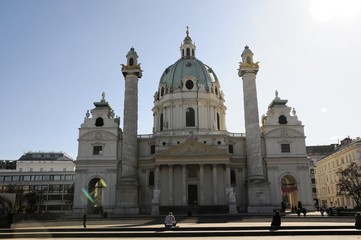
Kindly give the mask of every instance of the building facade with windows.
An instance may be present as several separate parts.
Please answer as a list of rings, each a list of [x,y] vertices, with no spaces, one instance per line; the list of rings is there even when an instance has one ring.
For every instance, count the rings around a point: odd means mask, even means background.
[[[312,195],[314,202],[315,208],[317,209],[320,205],[317,195],[316,179],[315,174],[315,165],[317,161],[330,154],[336,151],[339,146],[339,144],[331,144],[329,145],[325,145],[307,146],[306,148],[309,160],[309,166],[312,188]]]
[[[336,172],[341,169],[346,168],[351,162],[355,162],[359,166],[361,166],[361,139],[359,138],[353,140],[349,138],[344,138],[346,139],[342,140],[340,146],[332,153],[318,160],[315,164],[315,174],[316,180],[317,196],[320,206],[333,207],[341,207],[354,208],[356,205],[352,198],[348,196],[337,195],[337,188],[338,176]]]
[[[270,212],[281,207],[282,203],[292,209],[300,200],[306,208],[312,208],[312,196],[305,142],[304,128],[294,109],[286,105],[287,101],[279,97],[277,92],[260,121],[257,99],[256,78],[259,66],[253,59],[253,52],[246,46],[240,57],[238,75],[243,83],[243,100],[239,99],[240,110],[244,108],[246,133],[232,133],[227,131],[225,97],[219,80],[213,69],[196,58],[196,49],[188,30],[180,48],[180,58],[164,70],[155,89],[152,112],[154,121],[152,133],[147,135],[137,135],[138,113],[138,82],[143,74],[136,51],[131,47],[121,68],[125,83],[123,123],[122,128],[120,118],[116,117],[104,94],[99,102],[94,102],[94,108],[86,113],[84,121],[79,128],[78,149],[73,213],[92,213],[103,211],[113,214],[135,214],[144,213],[159,214],[167,211],[222,212],[234,213],[241,212]],[[242,95],[242,89],[234,89]]]
[[[27,208],[28,194],[35,193],[36,202],[33,210],[36,212],[70,212],[72,207],[73,188],[75,173],[75,165],[72,158],[65,153],[57,152],[28,152],[20,157],[18,161],[8,161],[11,166],[15,164],[15,168],[9,169],[0,168],[0,192],[5,193],[16,193],[17,196],[18,208],[23,208],[24,211]]]

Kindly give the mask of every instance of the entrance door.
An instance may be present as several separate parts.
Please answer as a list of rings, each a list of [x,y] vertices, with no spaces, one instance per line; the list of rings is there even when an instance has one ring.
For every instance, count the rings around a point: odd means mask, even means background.
[[[104,182],[102,179],[98,178],[94,178],[89,182],[88,191],[88,196],[87,194],[88,200],[88,213],[95,214],[101,213],[103,210],[102,204],[103,198],[103,194]]]
[[[198,205],[198,190],[197,185],[188,185],[188,205]]]
[[[283,210],[290,209],[288,210],[293,210],[297,208],[298,206],[298,192],[296,179],[292,176],[290,175],[286,175],[281,179],[282,201],[282,206]]]

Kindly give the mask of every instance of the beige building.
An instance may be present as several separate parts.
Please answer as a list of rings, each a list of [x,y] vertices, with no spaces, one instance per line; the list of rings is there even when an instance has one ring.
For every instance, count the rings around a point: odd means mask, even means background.
[[[341,143],[338,149],[332,153],[318,160],[315,164],[315,176],[316,180],[317,196],[320,206],[333,207],[344,207],[351,208],[355,207],[355,203],[350,197],[346,196],[341,196],[337,195],[337,189],[336,185],[338,181],[338,177],[336,173],[339,169],[347,167],[351,162],[355,162],[359,165],[361,165],[361,141],[358,137],[356,140],[352,140],[349,138],[345,138]]]
[[[307,146],[306,148],[309,160],[309,168],[311,180],[312,192],[312,196],[315,206],[316,210],[319,205],[320,205],[318,200],[317,193],[316,183],[315,170],[315,164],[318,160],[323,158],[326,156],[331,154],[336,151],[339,146],[339,144],[331,144],[329,145],[325,145]]]
[[[76,163],[76,176],[73,213],[95,213],[103,211],[113,214],[135,214],[144,213],[159,214],[169,211],[185,213],[189,210],[199,213],[224,212],[232,214],[239,212],[270,212],[281,207],[281,202],[290,207],[296,206],[299,200],[308,209],[312,209],[312,196],[305,142],[304,128],[294,109],[286,105],[287,101],[279,97],[277,91],[260,123],[257,99],[256,78],[259,66],[253,59],[253,52],[246,46],[240,57],[238,75],[243,83],[243,89],[233,89],[240,92],[239,111],[244,111],[246,133],[231,133],[227,131],[225,97],[219,80],[214,70],[196,57],[196,47],[187,30],[186,35],[180,47],[180,58],[164,70],[160,78],[159,85],[149,87],[155,89],[152,112],[154,121],[152,134],[137,135],[138,113],[138,82],[143,74],[136,51],[132,47],[126,56],[126,63],[121,66],[125,86],[124,99],[123,127],[105,98],[105,93],[100,101],[94,103],[95,108],[88,112],[79,130],[79,145]]]

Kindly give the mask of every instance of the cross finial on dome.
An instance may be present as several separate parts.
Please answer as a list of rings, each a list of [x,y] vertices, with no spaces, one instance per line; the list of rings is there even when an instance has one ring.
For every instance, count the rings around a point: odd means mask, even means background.
[[[186,33],[188,37],[189,35],[189,28],[190,27],[186,26],[186,30],[187,28]]]
[[[100,101],[105,101],[105,92],[102,92],[102,100]]]

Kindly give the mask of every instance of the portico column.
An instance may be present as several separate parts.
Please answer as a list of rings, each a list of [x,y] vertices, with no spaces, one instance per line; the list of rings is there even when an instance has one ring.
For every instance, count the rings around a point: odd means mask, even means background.
[[[230,176],[231,176],[230,172],[230,168],[229,165],[226,165],[226,184],[227,188],[229,186],[231,186]]]
[[[169,177],[168,175],[169,183],[169,205],[173,205],[173,165],[168,165],[168,169],[169,173],[168,172]]]
[[[155,177],[154,181],[155,179],[154,184],[156,186],[153,186],[157,189],[158,189],[159,183],[159,171],[160,167],[158,166],[156,166],[155,169]]]
[[[218,204],[217,191],[217,165],[215,164],[213,164],[213,201],[214,205],[217,205]]]
[[[200,166],[200,176],[199,181],[200,187],[199,185],[200,191],[200,204],[198,205],[202,205],[204,202],[204,165],[202,164],[198,165]]]
[[[154,215],[159,215],[159,211],[160,197],[161,190],[159,188],[159,169],[160,167],[156,165],[155,167],[154,174],[154,184],[152,194],[152,207],[151,214]],[[148,174],[147,172],[147,176],[149,176]]]
[[[186,198],[186,191],[187,187],[186,182],[186,165],[182,165],[182,201],[183,205],[187,205]]]

